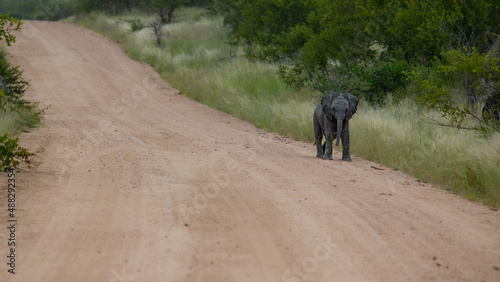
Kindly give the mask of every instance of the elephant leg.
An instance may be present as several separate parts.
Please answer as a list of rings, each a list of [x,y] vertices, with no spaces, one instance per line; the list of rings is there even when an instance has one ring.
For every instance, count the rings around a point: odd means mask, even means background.
[[[343,149],[342,158],[343,161],[348,161],[350,162],[351,160],[349,144],[349,129],[348,122],[347,120],[343,126],[341,136],[342,145]]]
[[[317,117],[316,113],[315,112],[314,119],[314,126],[315,142],[317,149],[317,153],[316,157],[320,158],[323,156],[324,152],[324,145],[322,145],[322,141],[324,133],[324,130],[321,125],[322,124],[319,123],[323,121],[321,119]]]
[[[315,124],[315,142],[317,149],[317,153],[316,157],[320,158],[323,156],[324,150],[324,144],[322,144],[322,141],[324,133],[320,126]]]
[[[324,146],[325,146],[324,150],[323,159],[327,159],[332,160],[332,145],[334,138],[334,131],[332,127],[333,122],[327,119],[325,119],[325,142]]]

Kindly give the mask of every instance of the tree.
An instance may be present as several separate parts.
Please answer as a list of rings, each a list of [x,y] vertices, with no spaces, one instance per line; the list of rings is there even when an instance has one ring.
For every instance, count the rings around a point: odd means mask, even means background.
[[[22,77],[23,71],[17,66],[13,66],[3,58],[4,54],[1,54],[2,58],[0,58],[0,73],[1,83],[3,84],[4,96],[7,102],[12,105],[26,105],[28,102],[22,98],[28,87],[29,83],[27,80]]]
[[[170,23],[173,19],[173,15],[176,9],[177,9],[181,6],[186,4],[190,1],[188,0],[151,0],[150,4],[151,6],[156,12],[159,17],[160,21],[161,26],[162,25]]]
[[[474,50],[485,53],[495,39],[494,35],[500,30],[500,2],[491,0],[480,0],[474,1],[452,0],[425,1],[419,0],[292,0],[288,1],[276,0],[214,0],[214,8],[224,13],[224,24],[231,29],[235,39],[239,42],[247,45],[247,55],[253,59],[273,61],[280,64],[280,75],[288,84],[298,87],[305,86],[322,91],[333,89],[339,91],[354,91],[360,94],[378,96],[369,99],[380,101],[389,92],[406,86],[407,82],[401,72],[409,70],[411,66],[422,66],[427,68],[443,60],[447,51],[452,49],[463,50],[461,46],[466,46],[466,53]]]
[[[76,0],[79,2],[76,6],[79,11],[86,13],[96,10],[102,10],[109,13],[114,14],[120,14],[126,9],[129,11],[131,11],[133,7],[137,7],[141,6],[142,0]]]
[[[383,1],[380,5],[378,0],[367,0],[367,8],[373,12],[377,31],[375,40],[387,48],[387,52],[396,59],[404,59],[409,62],[431,65],[435,58],[442,58],[443,53],[451,49],[461,49],[465,45],[469,53],[474,46],[478,52],[485,52],[496,38],[489,36],[490,32],[497,33],[500,29],[500,5],[499,1],[486,0],[470,1],[448,0],[432,1],[410,0],[401,0]]]
[[[445,63],[437,67],[434,77],[424,77],[421,73],[413,72],[409,73],[412,79],[418,82],[420,89],[422,95],[420,99],[421,104],[429,108],[440,111],[445,121],[441,121],[434,118],[430,117],[434,122],[440,125],[464,129],[483,130],[500,130],[499,124],[489,122],[492,117],[484,115],[484,109],[482,117],[480,109],[474,107],[470,107],[466,104],[462,105],[451,98],[450,90],[454,88],[446,82],[454,77],[462,77],[472,75],[471,85],[476,93],[480,93],[485,98],[490,98],[490,111],[500,111],[497,106],[500,100],[500,58],[492,53],[487,54],[479,52],[473,47],[469,55],[465,47],[461,50],[450,50],[444,54]]]
[[[194,6],[198,6],[205,7],[209,5],[210,3],[211,5],[212,0],[190,0],[189,3],[189,5]]]
[[[293,46],[287,47],[283,45],[293,42],[286,42],[287,36],[291,29],[300,24],[305,23],[310,12],[316,10],[316,1],[301,0],[293,1],[267,0],[243,0],[237,1],[223,0],[215,2],[215,6],[221,11],[225,13],[225,25],[231,28],[236,39],[259,48],[249,49],[251,56],[261,59],[266,59],[279,60],[283,55],[290,56],[296,51],[298,42]],[[300,41],[300,38],[294,39]]]
[[[310,87],[322,91],[331,87],[334,83],[336,90],[346,90],[334,81],[342,76],[336,74],[338,67],[363,62],[374,57],[374,52],[370,49],[371,37],[366,31],[367,22],[367,14],[363,9],[361,0],[356,1],[338,0],[331,1],[325,0],[299,0],[291,1],[269,0],[241,0],[237,1],[219,0],[214,5],[225,12],[225,24],[231,28],[235,39],[248,45],[247,54],[252,58],[262,60],[269,60],[283,64],[280,73],[287,82],[296,86],[302,86],[306,84]]]
[[[357,65],[362,65],[374,60],[376,54],[372,47],[372,36],[369,32],[370,15],[364,10],[361,1],[351,1],[338,0],[334,1],[318,1],[318,8],[308,14],[306,22],[293,27],[287,35],[283,35],[280,42],[283,47],[279,50],[285,50],[287,55],[296,54],[296,58],[292,57],[293,65],[283,65],[280,69],[280,74],[288,83],[297,87],[305,86],[323,92],[332,89],[336,91],[350,91],[359,94],[367,89],[367,83],[361,80],[360,76],[351,68]]]

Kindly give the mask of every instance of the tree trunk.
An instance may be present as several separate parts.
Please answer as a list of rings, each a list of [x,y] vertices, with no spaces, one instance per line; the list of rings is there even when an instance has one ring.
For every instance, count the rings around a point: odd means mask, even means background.
[[[471,74],[467,74],[465,79],[465,83],[467,99],[468,106],[471,111],[477,104],[478,101],[477,96],[475,92],[475,90],[473,86],[473,78]]]

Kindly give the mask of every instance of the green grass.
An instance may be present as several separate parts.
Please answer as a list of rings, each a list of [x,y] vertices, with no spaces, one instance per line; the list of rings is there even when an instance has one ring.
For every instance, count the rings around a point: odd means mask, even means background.
[[[19,132],[26,132],[30,128],[34,128],[40,125],[40,114],[32,111],[28,109],[18,109],[12,110],[0,111],[0,136],[7,134],[10,136],[15,134]]]
[[[433,125],[421,120],[416,113],[416,105],[410,101],[405,101],[398,105],[388,105],[383,108],[374,108],[363,106],[352,120],[351,125],[353,151],[358,155],[393,168],[409,173],[422,180],[442,185],[452,192],[459,194],[469,199],[482,201],[486,204],[500,207],[500,134],[494,134],[488,139],[481,138],[474,132],[461,130]]]
[[[0,137],[6,134],[10,136],[14,135],[20,132],[26,132],[29,128],[34,128],[40,125],[41,121],[41,116],[43,113],[43,109],[42,111],[38,109],[38,104],[36,103],[30,104],[32,103],[15,103],[11,104],[7,103],[0,108]],[[0,48],[0,60],[5,60],[7,50],[4,48]],[[4,97],[0,97],[5,103]],[[15,48],[14,46],[9,48]]]
[[[132,33],[129,25],[120,20],[138,18],[148,24],[154,20],[136,12],[115,17],[96,13],[86,17],[75,17],[69,20],[92,29],[117,41],[132,58],[150,64],[172,85],[190,98],[248,121],[260,128],[312,143],[313,139],[312,115],[318,94],[290,89],[277,76],[277,66],[266,63],[248,61],[241,50],[231,49],[220,17],[207,15],[203,9],[182,9],[177,16],[177,22],[164,27],[165,43],[162,49],[158,47],[151,27]],[[399,102],[390,102],[383,108],[369,106],[361,101],[358,111],[351,121],[351,150],[353,154],[411,174],[422,180],[439,184],[456,194],[500,208],[500,134],[496,133],[486,139],[479,137],[477,133],[436,126],[425,122],[417,112],[415,103],[410,99]],[[228,59],[229,55],[237,53],[237,58]],[[440,114],[429,112],[432,116]],[[311,154],[314,150],[311,145]]]

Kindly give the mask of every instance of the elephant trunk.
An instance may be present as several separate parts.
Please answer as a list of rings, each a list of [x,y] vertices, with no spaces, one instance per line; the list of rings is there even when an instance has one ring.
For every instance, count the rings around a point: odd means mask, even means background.
[[[343,129],[342,127],[343,123],[343,119],[338,118],[337,121],[337,125],[336,142],[336,146],[339,146],[341,135],[341,133]]]

